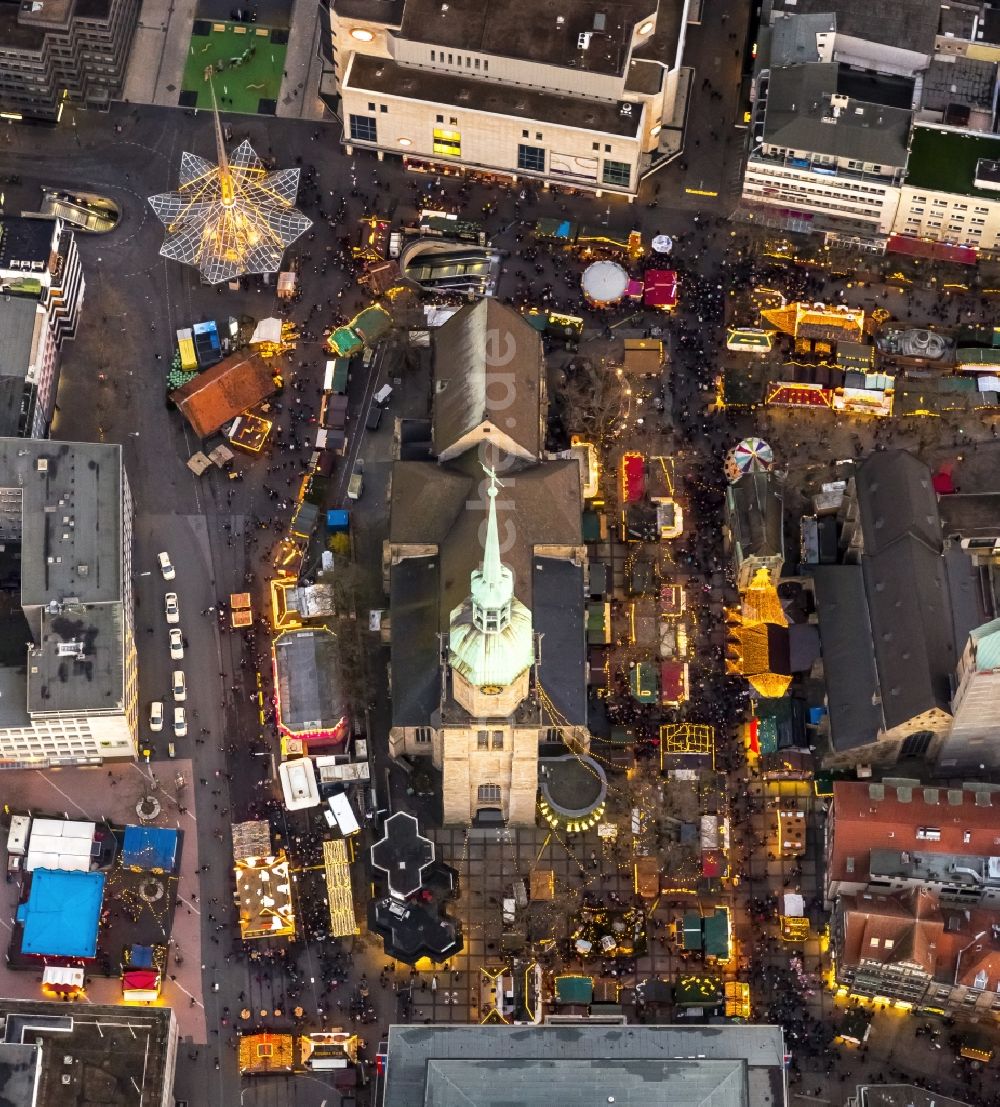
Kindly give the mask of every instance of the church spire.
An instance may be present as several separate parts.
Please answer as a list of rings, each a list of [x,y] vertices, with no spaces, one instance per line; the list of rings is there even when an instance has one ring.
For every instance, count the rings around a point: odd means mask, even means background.
[[[495,471],[484,466],[484,470],[490,481],[487,493],[489,500],[487,531],[481,568],[473,571],[471,591],[474,623],[482,632],[495,633],[502,631],[510,621],[513,592],[513,574],[501,561],[496,510],[496,499],[501,482],[497,478]]]
[[[221,193],[221,202],[224,207],[232,207],[235,201],[235,189],[232,174],[224,144],[222,128],[213,80],[209,78],[209,84],[211,95],[219,172],[218,176]]]

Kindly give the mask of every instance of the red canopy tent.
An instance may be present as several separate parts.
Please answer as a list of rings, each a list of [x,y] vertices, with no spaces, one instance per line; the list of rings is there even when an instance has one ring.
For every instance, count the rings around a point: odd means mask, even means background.
[[[672,270],[654,270],[646,270],[645,277],[644,306],[668,310],[672,310],[677,304],[677,272]]]

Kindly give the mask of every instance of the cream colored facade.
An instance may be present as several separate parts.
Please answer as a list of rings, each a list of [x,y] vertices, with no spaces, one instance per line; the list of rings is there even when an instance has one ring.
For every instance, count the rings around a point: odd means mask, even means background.
[[[932,191],[906,185],[901,188],[898,210],[892,233],[914,236],[933,241],[978,248],[991,251],[1000,250],[1000,192],[995,200],[983,197]]]
[[[672,57],[643,56],[642,48],[655,43],[660,19],[678,20],[678,11],[668,7],[660,14],[656,0],[636,20],[619,73],[598,72],[570,58],[558,65],[519,56],[437,45],[405,37],[401,27],[338,11],[336,0],[330,5],[331,70],[320,89],[329,102],[337,95],[347,149],[370,149],[446,167],[453,166],[634,197],[643,173],[664,159],[661,131],[676,131],[688,85],[681,72],[689,0],[685,0]],[[372,58],[386,61],[383,68],[363,64]],[[520,147],[542,152],[527,160]],[[433,14],[448,20],[447,5]],[[679,138],[670,154],[681,152]]]
[[[753,203],[825,214],[831,217],[862,222],[868,225],[872,234],[885,235],[891,233],[896,219],[901,190],[891,181],[870,177],[862,178],[856,173],[847,170],[846,159],[832,159],[830,166],[822,166],[820,172],[797,168],[782,160],[762,157],[748,160],[743,181],[743,198]],[[808,154],[797,152],[791,156],[805,158]],[[838,175],[837,160],[845,162],[838,170],[844,175]]]

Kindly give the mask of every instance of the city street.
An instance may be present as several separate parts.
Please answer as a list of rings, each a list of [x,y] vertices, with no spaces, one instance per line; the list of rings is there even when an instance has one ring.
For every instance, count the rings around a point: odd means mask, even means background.
[[[578,279],[573,268],[541,252],[533,267],[520,260],[530,226],[539,217],[567,215],[579,222],[674,236],[677,262],[685,268],[680,311],[666,326],[670,360],[663,380],[652,383],[666,401],[666,415],[631,424],[614,448],[636,448],[647,454],[683,452],[683,479],[693,501],[686,532],[674,553],[677,577],[690,585],[702,650],[692,664],[692,700],[686,718],[713,721],[729,786],[746,829],[746,859],[741,885],[726,893],[736,912],[742,978],[754,981],[755,1014],[826,1026],[792,1049],[806,1074],[795,1087],[795,1101],[840,1103],[854,1076],[878,1072],[890,1058],[903,1070],[945,1081],[955,1091],[940,1054],[921,1055],[904,1028],[910,1024],[892,1011],[879,1019],[901,1027],[835,1066],[827,1045],[834,1021],[841,1016],[820,978],[826,966],[819,925],[802,951],[809,996],[787,991],[791,950],[778,939],[773,916],[762,926],[753,916],[755,904],[799,881],[808,900],[821,892],[823,805],[809,795],[795,796],[808,820],[805,856],[767,860],[767,803],[772,798],[742,763],[734,726],[745,708],[746,691],[726,675],[710,631],[723,602],[731,601],[719,535],[721,456],[753,424],[749,416],[705,416],[722,339],[723,286],[745,240],[722,219],[734,207],[744,131],[735,127],[739,70],[747,36],[731,0],[688,29],[689,60],[695,69],[689,148],[647,182],[640,201],[532,192],[519,202],[515,192],[475,183],[460,192],[460,183],[405,174],[399,161],[378,162],[366,153],[347,158],[338,145],[339,125],[284,119],[225,117],[235,142],[248,137],[259,153],[279,167],[298,165],[315,170],[315,184],[300,189],[300,207],[315,223],[290,252],[301,260],[302,297],[290,311],[303,338],[281,363],[285,383],[274,439],[285,444],[257,458],[239,454],[237,481],[214,468],[197,478],[184,463],[201,445],[164,400],[176,329],[230,316],[259,319],[279,312],[273,288],[254,284],[238,292],[201,285],[195,271],[158,256],[163,230],[145,197],[175,188],[183,149],[212,158],[212,122],[204,113],[118,104],[108,116],[78,113],[71,140],[64,129],[4,127],[0,149],[4,172],[22,178],[7,190],[8,211],[30,205],[40,184],[109,195],[123,209],[120,227],[104,237],[77,235],[88,286],[79,338],[65,352],[53,437],[122,443],[136,509],[137,636],[143,744],[162,780],[183,761],[167,760],[168,727],[159,735],[145,726],[150,700],[170,706],[170,671],[186,671],[189,736],[176,741],[178,758],[183,759],[191,800],[181,893],[189,897],[198,869],[200,909],[188,897],[183,920],[185,949],[200,941],[201,987],[190,987],[195,1016],[183,1019],[175,1095],[193,1105],[303,1105],[337,1102],[329,1079],[316,1075],[247,1079],[241,1083],[235,1065],[236,1011],[253,1013],[244,1026],[290,1027],[290,999],[306,1010],[301,1026],[346,1026],[346,999],[365,974],[373,982],[388,964],[378,941],[366,936],[341,944],[350,965],[339,987],[322,969],[334,945],[306,937],[296,950],[297,965],[247,961],[231,909],[231,822],[261,815],[275,794],[271,781],[277,745],[257,702],[257,672],[270,696],[270,660],[263,630],[244,636],[219,617],[219,600],[248,589],[262,615],[270,553],[288,519],[327,352],[323,331],[370,302],[342,265],[343,241],[355,238],[359,217],[373,210],[410,222],[423,205],[459,210],[478,220],[487,201],[497,205],[483,222],[505,257],[497,297],[535,302],[542,287],[554,288],[549,304],[578,310]],[[376,433],[363,430],[375,388],[399,381],[387,416],[427,414],[426,379],[404,369],[396,342],[385,343],[369,371],[355,370],[349,389],[350,444],[330,483],[330,505],[343,502],[349,473],[357,456],[365,461],[365,496],[351,507],[355,558],[364,575],[355,583],[353,605],[365,648],[368,734],[374,750],[375,780],[391,783],[391,809],[413,810],[423,817],[434,807],[406,794],[406,779],[385,755],[389,720],[385,649],[367,632],[367,609],[382,606],[381,557],[393,419],[385,418]],[[424,973],[416,984],[415,1018],[475,1018],[484,941],[473,942],[459,963],[462,977],[438,993]],[[833,446],[811,433],[807,415],[769,415],[767,435],[791,467],[818,464],[857,436],[849,423],[833,432]],[[462,907],[478,925],[485,921],[484,901],[472,897],[497,894],[482,842],[470,854],[462,830],[435,831],[446,860],[468,865]],[[588,312],[581,354],[596,361],[618,338],[642,336],[650,321]],[[541,848],[568,882],[595,844],[581,837],[575,856],[533,830],[509,856],[538,857]],[[391,1021],[400,1017],[396,987],[371,988],[377,1022],[361,1027],[370,1055]],[[186,642],[184,662],[169,661],[162,595],[176,590]],[[611,859],[585,881],[600,895],[628,895],[632,869]],[[660,937],[639,967],[639,974],[669,975],[682,962]],[[155,554],[166,549],[178,571],[170,586],[160,577]],[[79,770],[93,779],[85,807],[91,815],[106,770]],[[354,866],[358,910],[364,911],[368,888],[361,863]],[[288,817],[286,836],[305,830],[306,819]],[[554,376],[569,358],[561,351],[549,361]],[[665,926],[677,914],[663,905],[657,918]],[[852,288],[848,302],[876,295]]]

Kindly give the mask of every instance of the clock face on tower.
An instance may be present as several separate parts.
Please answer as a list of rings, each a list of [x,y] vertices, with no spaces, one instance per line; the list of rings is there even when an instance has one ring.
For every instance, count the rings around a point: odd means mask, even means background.
[[[503,690],[503,685],[490,684],[482,686],[479,691],[485,695],[499,695]]]

